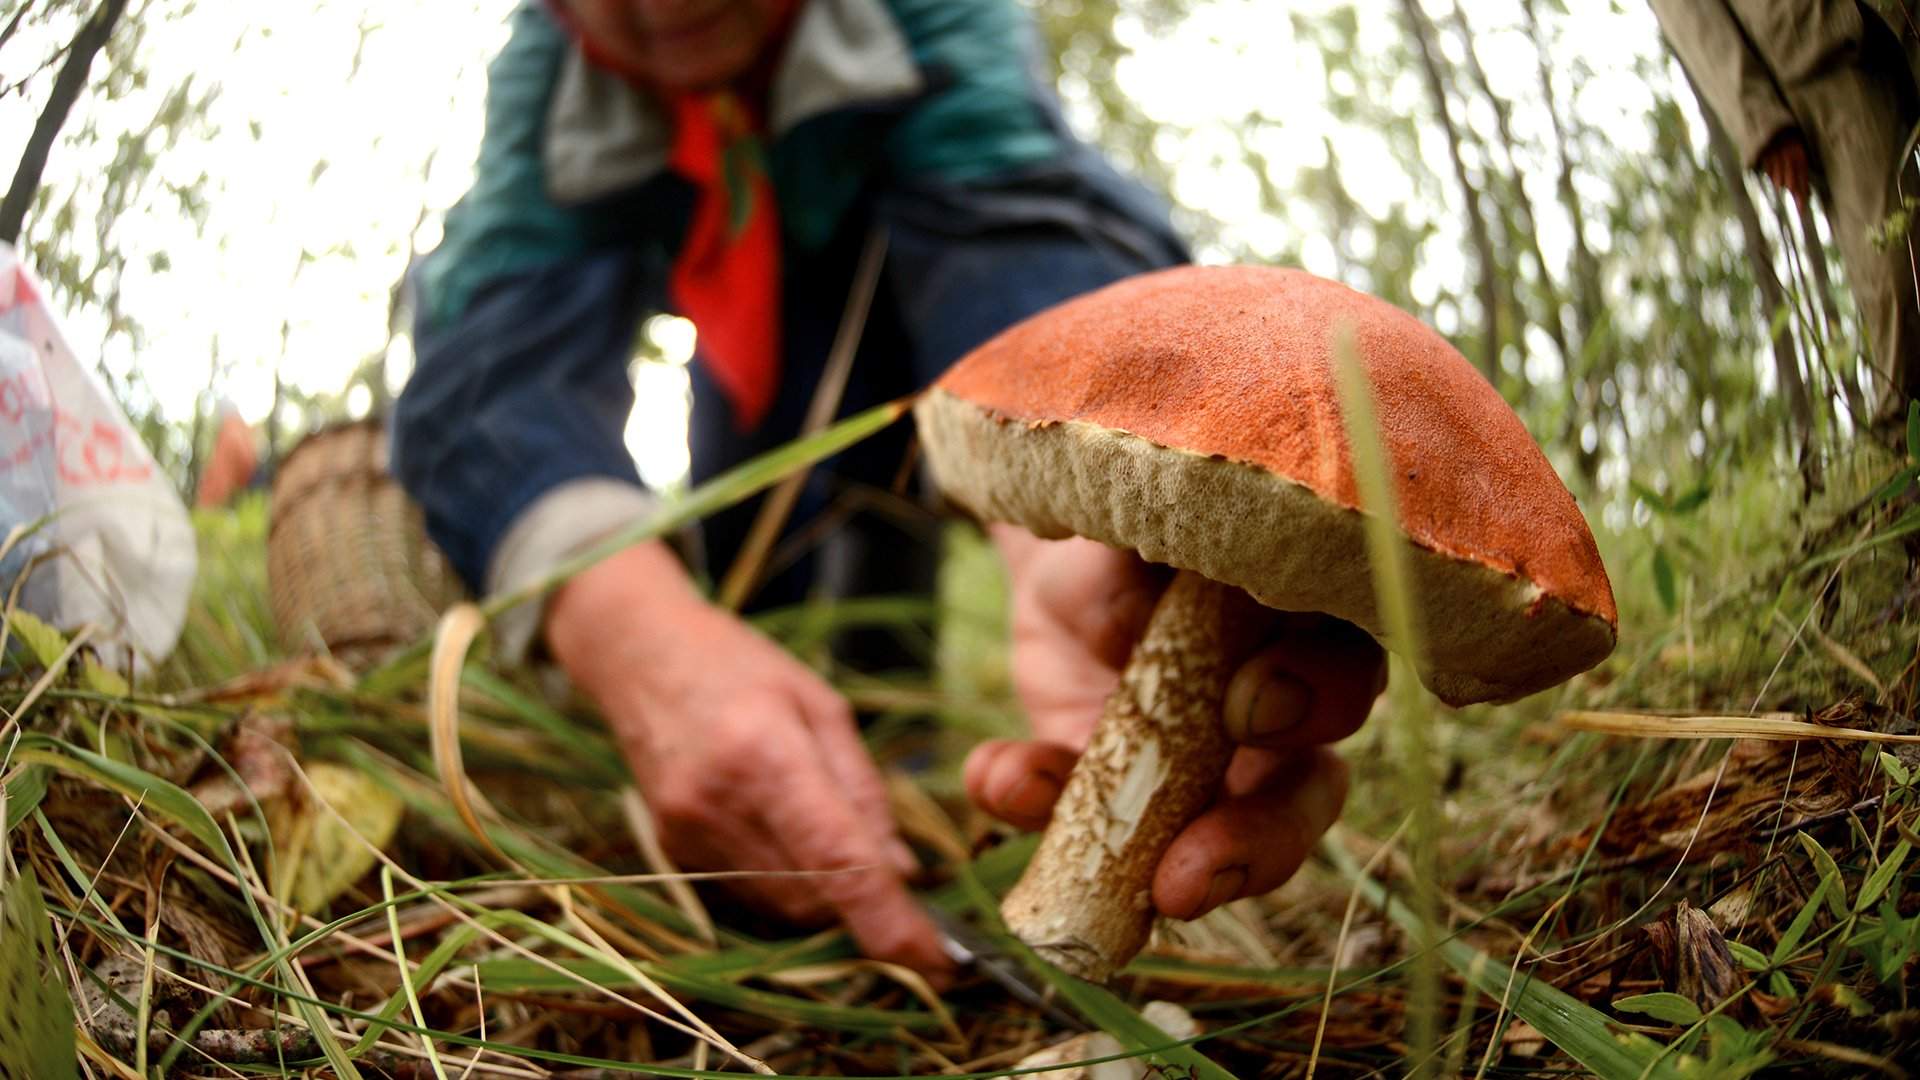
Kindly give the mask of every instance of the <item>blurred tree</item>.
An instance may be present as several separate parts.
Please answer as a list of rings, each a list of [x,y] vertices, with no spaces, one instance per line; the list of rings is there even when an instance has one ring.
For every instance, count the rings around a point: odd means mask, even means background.
[[[95,58],[108,41],[125,11],[128,0],[105,0],[83,23],[61,51],[61,66],[47,101],[39,115],[5,196],[0,199],[0,242],[16,245],[33,195],[38,188],[51,149],[82,91]],[[9,22],[0,43],[17,31],[29,8],[29,0],[21,0],[20,8]]]
[[[1360,0],[1288,13],[1294,45],[1317,53],[1326,91],[1315,106],[1320,160],[1299,159],[1301,116],[1250,111],[1235,132],[1245,165],[1257,180],[1261,213],[1290,227],[1284,247],[1253,250],[1246,226],[1183,211],[1190,232],[1213,257],[1300,260],[1311,245],[1330,255],[1333,274],[1417,312],[1448,332],[1522,413],[1588,492],[1620,492],[1629,469],[1690,476],[1728,445],[1777,459],[1812,480],[1860,402],[1853,344],[1817,222],[1771,216],[1723,166],[1691,92],[1644,7],[1587,0],[1523,0],[1467,5],[1454,0]],[[1154,119],[1125,93],[1127,57],[1202,13],[1215,17],[1231,0],[1030,0],[1057,55],[1056,73],[1071,114],[1116,157],[1170,189],[1193,131]],[[1388,205],[1353,198],[1351,154],[1369,141],[1386,147],[1409,192]],[[1637,25],[1644,37],[1625,70],[1592,71],[1582,23],[1601,18]],[[1597,107],[1622,98],[1623,77],[1646,106],[1635,115],[1601,120]],[[1386,15],[1398,16],[1399,35],[1377,32]],[[1608,125],[1636,125],[1628,141]]]
[[[1479,285],[1477,293],[1482,323],[1478,344],[1479,366],[1489,381],[1498,382],[1501,335],[1501,312],[1497,279],[1501,272],[1483,206],[1482,185],[1471,174],[1465,156],[1466,131],[1454,120],[1449,87],[1455,80],[1449,65],[1444,62],[1435,39],[1437,31],[1422,9],[1419,0],[1401,0],[1408,32],[1415,45],[1435,113],[1445,137],[1449,160],[1461,195],[1477,263]]]
[[[164,251],[135,252],[126,245],[115,226],[131,210],[157,201],[202,224],[208,209],[203,192],[206,176],[183,182],[157,177],[159,161],[187,135],[201,130],[217,90],[188,75],[174,86],[153,86],[142,45],[155,22],[190,17],[195,4],[123,0],[0,0],[0,66],[22,74],[0,87],[0,101],[14,97],[37,116],[0,203],[0,239],[16,244],[52,291],[61,309],[100,312],[108,337],[124,337],[138,349],[142,329],[122,304],[121,280],[132,259],[163,270],[167,257]],[[139,366],[118,374],[109,366],[96,367],[159,461],[185,490],[191,475],[194,440],[190,427],[170,423],[162,414]],[[103,163],[98,170],[62,170],[63,182],[48,183],[48,165],[61,155]],[[115,116],[144,116],[126,129],[102,123],[109,107]]]

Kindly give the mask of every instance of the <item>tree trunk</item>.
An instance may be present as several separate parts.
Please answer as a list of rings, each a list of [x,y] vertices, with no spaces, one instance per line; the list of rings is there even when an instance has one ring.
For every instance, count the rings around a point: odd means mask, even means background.
[[[1493,245],[1481,204],[1479,191],[1471,181],[1461,150],[1461,135],[1451,115],[1445,79],[1433,41],[1434,30],[1419,6],[1419,0],[1402,0],[1409,30],[1421,61],[1428,89],[1447,140],[1453,172],[1462,192],[1468,220],[1469,234],[1479,265],[1479,299],[1484,313],[1480,365],[1489,382],[1497,382],[1500,345],[1500,312]]]
[[[1585,216],[1574,182],[1573,157],[1553,88],[1552,67],[1532,0],[1522,0],[1522,9],[1535,47],[1544,102],[1550,120],[1559,163],[1556,189],[1571,225],[1573,293],[1579,337],[1577,356],[1566,372],[1566,439],[1574,448],[1580,469],[1590,483],[1597,478],[1600,438],[1589,452],[1579,437],[1584,423],[1591,413],[1597,425],[1597,392],[1591,384],[1590,373],[1601,358],[1595,353],[1605,345],[1597,341],[1602,305],[1598,263],[1585,239]]]
[[[1762,316],[1770,327],[1777,325],[1772,341],[1777,376],[1798,444],[1796,449],[1804,467],[1812,462],[1812,419],[1810,402],[1790,330],[1790,317],[1784,321],[1778,317],[1788,301],[1774,268],[1771,248],[1762,230],[1759,216],[1746,185],[1745,173],[1736,150],[1704,99],[1699,103],[1708,128],[1710,150],[1726,183],[1742,232],[1763,309]]]
[[[1517,219],[1508,229],[1509,234],[1525,243],[1538,268],[1537,288],[1546,308],[1545,317],[1534,321],[1541,326],[1560,354],[1565,369],[1571,371],[1576,360],[1570,347],[1561,294],[1539,243],[1534,207],[1525,188],[1525,178],[1518,163],[1517,142],[1511,128],[1511,109],[1509,103],[1495,93],[1472,45],[1475,35],[1459,2],[1454,0],[1453,18],[1467,44],[1466,57],[1468,71],[1480,91],[1491,104],[1508,167],[1505,184],[1509,204]],[[1507,289],[1510,307],[1515,320],[1514,337],[1523,343],[1523,358],[1520,382],[1521,400],[1529,399],[1532,388],[1524,369],[1524,310],[1517,300],[1513,283],[1509,278]]]
[[[34,125],[7,194],[0,201],[0,241],[17,245],[54,142],[84,88],[92,62],[110,38],[128,4],[128,0],[105,0],[75,35],[47,103]]]

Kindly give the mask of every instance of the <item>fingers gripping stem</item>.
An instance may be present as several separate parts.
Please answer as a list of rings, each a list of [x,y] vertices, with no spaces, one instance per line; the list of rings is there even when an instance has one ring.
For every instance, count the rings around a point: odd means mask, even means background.
[[[1234,669],[1254,650],[1273,616],[1240,590],[1182,571],[1164,593],[1062,794],[1032,862],[1001,908],[1010,930],[1063,969],[1093,981],[1104,981],[1131,959],[1146,942],[1152,919],[1151,885],[1157,865],[1174,836],[1205,809],[1217,791],[1234,748],[1220,721],[1222,702]]]

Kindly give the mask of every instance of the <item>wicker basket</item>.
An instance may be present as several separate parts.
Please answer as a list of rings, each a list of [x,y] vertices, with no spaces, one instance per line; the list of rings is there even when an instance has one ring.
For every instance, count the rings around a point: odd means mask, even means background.
[[[429,631],[442,608],[462,597],[462,588],[444,557],[426,536],[422,514],[388,473],[386,435],[377,419],[326,428],[303,439],[282,462],[272,483],[268,540],[268,576],[272,608],[285,642],[292,648],[321,646],[350,664],[370,662]]]

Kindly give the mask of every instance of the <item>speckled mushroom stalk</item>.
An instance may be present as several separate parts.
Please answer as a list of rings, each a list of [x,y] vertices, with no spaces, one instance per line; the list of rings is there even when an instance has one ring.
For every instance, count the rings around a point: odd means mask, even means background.
[[[1229,751],[1219,722],[1225,682],[1259,636],[1259,608],[1332,615],[1387,641],[1374,599],[1366,536],[1331,359],[1331,342],[1350,334],[1374,392],[1380,436],[1396,479],[1396,520],[1408,538],[1413,589],[1427,631],[1418,668],[1422,682],[1448,704],[1511,700],[1556,684],[1600,662],[1613,648],[1617,615],[1604,567],[1577,504],[1499,393],[1442,337],[1386,302],[1297,270],[1262,267],[1185,267],[1134,277],[1044,311],[1001,333],[955,364],[914,406],[929,469],[945,496],[983,520],[1014,523],[1044,538],[1085,537],[1183,571],[1167,592],[1058,807],[1029,872],[1002,908],[1013,931],[1066,968],[1098,980],[1123,966],[1147,938],[1151,876],[1166,845],[1216,791]]]
[[[1026,872],[1001,905],[1009,930],[1062,969],[1090,981],[1105,982],[1144,946],[1153,922],[1150,886],[1161,857],[1178,833],[1205,809],[1218,790],[1234,748],[1219,719],[1231,674],[1258,643],[1275,616],[1240,590],[1182,570],[1163,594],[1054,810],[1052,820]]]

